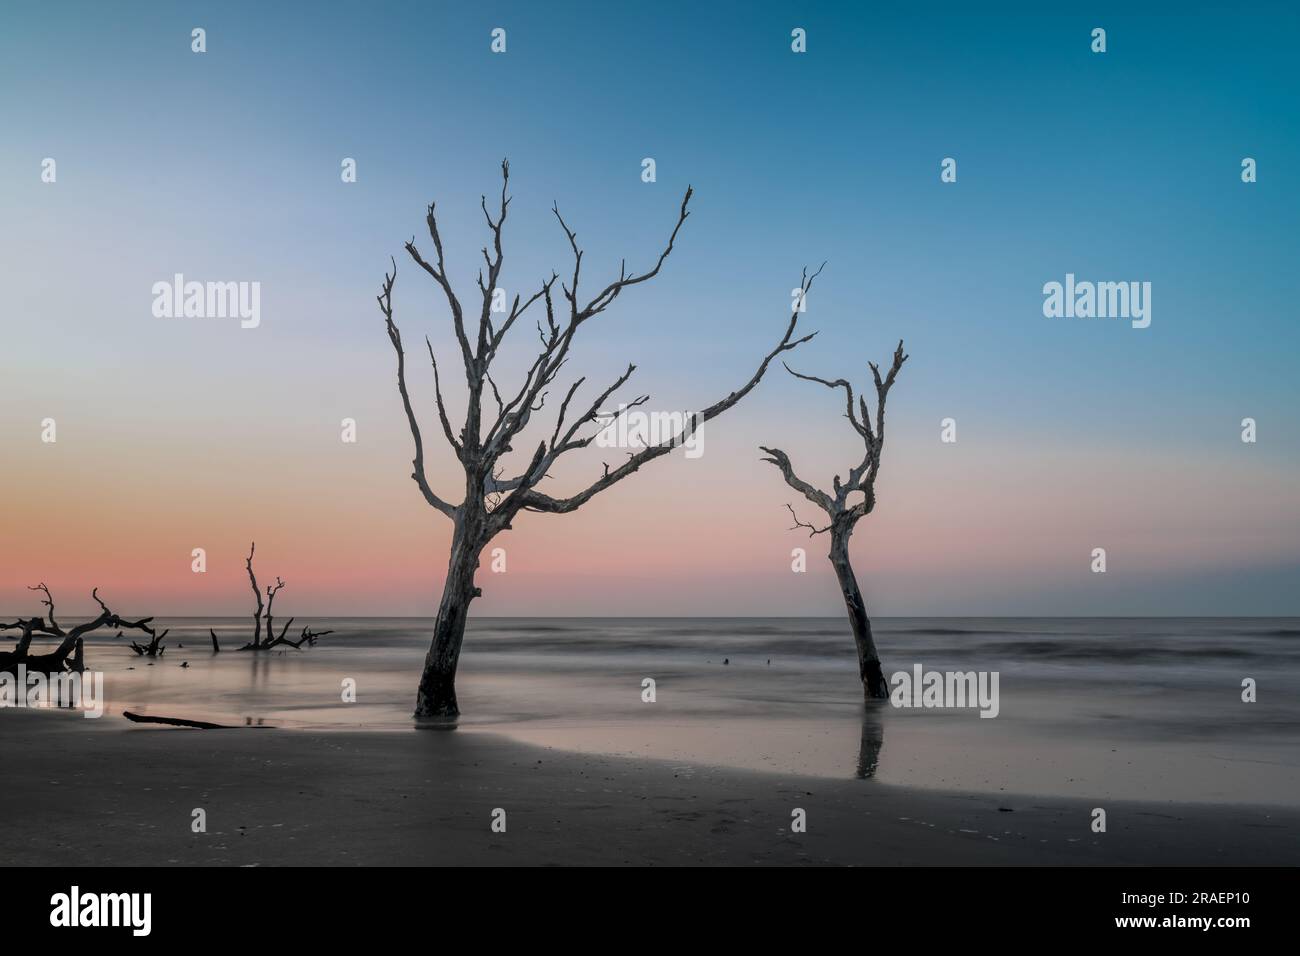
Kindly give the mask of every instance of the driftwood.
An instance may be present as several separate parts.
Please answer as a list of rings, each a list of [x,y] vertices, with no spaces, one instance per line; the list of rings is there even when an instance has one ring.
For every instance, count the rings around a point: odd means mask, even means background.
[[[273,633],[273,603],[278,592],[285,587],[285,582],[277,576],[275,585],[265,587],[265,603],[253,566],[255,547],[254,541],[250,547],[250,553],[246,560],[246,569],[255,599],[254,622],[254,632],[251,640],[237,649],[241,651],[258,651],[267,650],[284,645],[300,650],[304,645],[313,646],[316,640],[334,631],[313,632],[309,626],[303,628],[298,640],[287,639],[287,631],[294,621],[292,617],[283,625],[278,636]],[[213,653],[221,652],[220,642],[214,630],[210,628]]]
[[[282,643],[299,650],[304,644],[311,646],[315,644],[316,640],[333,632],[333,630],[314,632],[309,626],[305,626],[302,630],[299,640],[295,641],[289,639],[282,634],[274,643],[263,647],[255,648],[250,645],[246,645],[239,650],[262,649]],[[221,649],[219,639],[214,630],[210,629],[213,653],[220,653]]]
[[[890,695],[873,637],[864,599],[849,560],[848,542],[858,521],[874,510],[877,501],[874,486],[879,471],[884,440],[886,398],[907,358],[900,339],[889,370],[883,379],[876,364],[869,363],[877,396],[874,428],[865,398],[854,396],[852,385],[844,379],[828,380],[796,372],[785,366],[792,376],[845,392],[847,419],[866,447],[862,462],[850,469],[847,482],[841,483],[839,474],[833,477],[833,495],[815,487],[796,475],[788,455],[779,449],[759,446],[767,456],[764,460],[779,468],[788,485],[825,513],[830,523],[821,528],[800,520],[792,505],[786,504],[795,522],[794,528],[808,530],[811,537],[826,533],[830,535],[829,558],[835,571],[850,620],[858,656],[859,670],[865,699],[883,699]]]
[[[132,641],[130,645],[137,655],[154,658],[162,656],[165,650],[161,642],[168,632],[169,629],[165,629],[161,634],[155,634],[151,633],[151,639],[147,644],[143,644]]]
[[[607,465],[594,481],[572,494],[558,497],[540,490],[560,456],[588,447],[619,413],[603,410],[636,369],[632,364],[589,401],[570,407],[586,378],[579,378],[564,391],[553,426],[532,440],[521,437],[570,357],[570,348],[581,327],[612,305],[625,290],[655,278],[671,253],[688,213],[692,190],[687,188],[669,238],[652,267],[641,273],[628,272],[625,261],[616,279],[600,284],[591,299],[579,290],[585,253],[556,206],[552,210],[572,253],[572,277],[560,284],[563,299],[557,303],[553,290],[560,277],[554,272],[526,299],[517,294],[507,312],[492,312],[503,268],[503,229],[511,200],[508,193],[509,163],[503,161],[500,199],[493,217],[483,196],[480,203],[489,233],[489,244],[482,251],[486,271],[477,280],[482,303],[470,305],[477,316],[467,321],[466,312],[450,281],[434,204],[428,205],[425,220],[435,256],[426,261],[411,239],[404,247],[413,262],[436,283],[449,310],[467,393],[464,424],[454,429],[443,397],[440,369],[431,342],[426,338],[433,379],[433,396],[442,435],[462,467],[464,499],[457,505],[436,494],[427,479],[421,430],[407,386],[404,345],[394,317],[392,293],[398,268],[394,259],[377,299],[396,358],[397,386],[413,440],[412,477],[426,503],[453,521],[449,563],[432,640],[418,688],[415,717],[453,720],[459,713],[455,690],[455,677],[470,604],[483,593],[474,581],[481,551],[522,512],[569,513],[679,445],[691,432],[637,449],[615,468]],[[508,331],[538,302],[545,313],[536,323],[540,346],[517,391],[500,392],[492,370]],[[795,308],[782,336],[746,382],[694,416],[691,431],[733,407],[754,388],[777,356],[807,341],[813,336],[794,337],[800,308]],[[507,465],[507,456],[518,442],[523,458]],[[806,295],[813,279],[805,271],[799,294]],[[649,400],[644,396],[623,403],[623,409]]]
[[[333,630],[329,630],[313,632],[309,626],[305,626],[302,630],[300,640],[296,642],[288,641],[284,642],[298,649],[305,643],[310,646],[314,645],[317,639],[326,635],[333,633]]]
[[[162,652],[160,643],[162,635],[157,635],[151,625],[153,618],[149,617],[134,621],[123,619],[110,610],[94,588],[91,595],[102,610],[96,618],[77,625],[66,631],[57,620],[54,603],[50,589],[43,583],[27,588],[44,594],[41,602],[47,609],[46,616],[21,619],[10,623],[0,622],[0,630],[16,630],[20,632],[14,650],[7,652],[0,651],[0,672],[15,672],[20,664],[32,672],[58,673],[69,669],[84,670],[84,635],[103,627],[110,627],[140,630],[150,637],[150,645]],[[60,639],[53,651],[45,653],[32,653],[31,646],[36,635],[44,635]]]
[[[177,718],[137,714],[124,710],[123,715],[127,720],[138,723],[152,723],[173,726],[181,726],[202,729],[239,729],[235,726]]]

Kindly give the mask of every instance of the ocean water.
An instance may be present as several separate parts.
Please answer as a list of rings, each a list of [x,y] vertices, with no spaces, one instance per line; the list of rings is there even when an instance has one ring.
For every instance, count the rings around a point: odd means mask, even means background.
[[[976,709],[907,709],[862,702],[851,635],[843,619],[473,619],[460,665],[459,695],[463,716],[457,732],[494,732],[548,747],[662,759],[682,775],[729,767],[967,791],[1146,800],[1300,804],[1300,619],[880,619],[874,624],[886,674],[913,669],[998,672],[999,716],[981,719]],[[108,721],[118,721],[123,710],[232,723],[335,730],[413,731],[409,712],[432,625],[425,619],[364,619],[309,622],[335,631],[313,648],[253,654],[233,650],[247,639],[247,619],[174,619],[165,656],[152,663],[131,653],[127,639],[97,634],[86,648],[87,667],[105,673]],[[214,656],[207,635],[211,625],[228,649]],[[1242,681],[1255,681],[1257,701],[1242,702]],[[655,702],[642,701],[644,679],[655,680]],[[356,703],[342,701],[346,679],[356,682]]]

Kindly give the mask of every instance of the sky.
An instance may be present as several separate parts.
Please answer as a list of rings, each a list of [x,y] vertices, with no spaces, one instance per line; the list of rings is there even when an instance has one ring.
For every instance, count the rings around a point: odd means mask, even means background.
[[[410,237],[429,255],[424,208],[436,199],[453,282],[470,302],[486,233],[478,197],[498,191],[501,158],[512,164],[503,287],[511,297],[572,266],[551,203],[578,233],[590,282],[653,262],[690,184],[692,213],[663,272],[583,328],[569,373],[605,383],[636,362],[627,395],[650,393],[646,410],[697,411],[743,384],[783,330],[802,268],[826,262],[799,323],[818,337],[787,358],[795,370],[865,386],[901,337],[911,357],[891,395],[877,510],[858,526],[851,554],[875,615],[1300,615],[1300,450],[1296,252],[1300,13],[1288,5],[1021,4],[927,4],[912,11],[827,3],[6,4],[0,8],[0,611],[7,616],[41,611],[27,587],[44,580],[69,614],[90,609],[93,586],[122,614],[245,614],[250,602],[242,561],[256,538],[259,574],[288,582],[276,603],[288,615],[433,614],[451,530],[410,481],[410,438],[395,387],[394,358],[374,296],[396,256],[395,318],[405,334],[434,487],[456,498],[456,461],[439,439],[428,367],[410,347],[426,335],[455,375],[455,339],[436,289],[401,250]],[[757,445],[783,447],[804,477],[826,488],[862,456],[837,395],[775,368],[752,395],[705,428],[703,455],[660,459],[571,515],[524,515],[504,537],[506,572],[481,571],[476,615],[841,615],[823,537],[790,530],[789,502],[811,521]],[[1044,316],[1043,285],[1082,280],[1151,282],[1151,323]],[[178,273],[197,281],[259,282],[260,320],[155,317],[153,285]],[[546,490],[561,495],[593,481],[612,452],[593,449],[555,474]],[[536,339],[521,321],[501,379],[518,381]],[[807,572],[792,572],[792,548],[808,550]],[[1257,182],[1242,182],[1242,158],[1256,160]],[[940,181],[943,159],[956,159],[956,182]],[[192,549],[206,550],[207,572],[192,572]],[[1093,573],[1093,549],[1106,548],[1107,572]],[[206,53],[191,51],[193,28],[206,30]],[[943,419],[955,419],[957,442],[941,442]],[[341,441],[342,419],[356,420],[356,442]],[[357,182],[342,182],[343,159],[356,160]],[[1095,27],[1106,29],[1106,52],[1091,52]],[[1257,441],[1240,440],[1245,417],[1256,420]],[[505,29],[506,52],[491,51],[493,29]],[[805,30],[806,53],[791,50],[793,29]]]

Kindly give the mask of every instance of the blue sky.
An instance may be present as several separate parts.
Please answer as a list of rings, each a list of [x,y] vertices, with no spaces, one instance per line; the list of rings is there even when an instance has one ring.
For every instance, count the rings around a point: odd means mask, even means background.
[[[741,380],[780,327],[801,267],[827,260],[806,321],[821,334],[792,365],[860,382],[903,336],[913,357],[893,404],[883,491],[918,515],[933,494],[958,513],[1063,515],[1087,495],[1090,514],[1116,516],[1099,541],[1153,512],[1147,551],[1098,609],[1095,580],[1043,571],[1044,551],[1022,548],[1005,519],[979,527],[997,567],[985,579],[948,564],[891,570],[888,546],[915,538],[942,549],[944,527],[885,523],[881,550],[857,541],[863,561],[885,582],[878,599],[894,613],[1295,613],[1300,494],[1285,491],[1298,463],[1295,190],[1298,14],[1288,5],[1052,4],[943,5],[904,11],[843,4],[556,4],[7,4],[0,16],[0,251],[7,265],[3,343],[11,363],[0,440],[21,443],[48,405],[128,444],[216,472],[248,447],[327,461],[326,434],[343,414],[365,415],[375,437],[344,483],[403,473],[404,437],[372,298],[389,257],[423,230],[423,204],[437,197],[456,279],[468,296],[483,235],[477,194],[496,190],[496,163],[510,156],[514,197],[505,287],[524,292],[568,259],[548,207],[556,199],[602,275],[653,256],[688,182],[697,190],[691,219],[663,280],[626,297],[584,346],[594,375],[637,360],[644,387],[670,407],[698,407]],[[782,485],[752,464],[756,441],[783,443],[825,477],[855,452],[828,397],[775,377],[719,427],[732,471],[719,488],[745,483],[742,506],[787,500]],[[211,326],[157,327],[141,290],[173,274],[261,280],[266,324],[254,337]],[[1151,281],[1153,325],[1043,318],[1041,286],[1072,271],[1082,279]],[[693,582],[718,578],[672,611],[730,613],[751,605],[742,575],[719,557],[679,571]],[[448,327],[414,268],[399,261],[399,321],[445,345]],[[501,612],[606,612],[576,587],[544,602],[527,588]],[[816,613],[834,589],[776,589],[764,612]],[[761,525],[774,553],[791,546],[779,515],[757,513],[725,522]],[[539,540],[554,548],[595,548],[595,526]],[[939,419],[959,420],[958,459],[937,446]],[[426,522],[413,490],[396,484],[391,506]],[[1243,416],[1260,422],[1260,443],[1244,449],[1237,437]],[[655,508],[659,491],[627,491],[627,506]],[[39,183],[39,161],[58,159],[58,186]],[[357,159],[359,182],[339,183],[341,158]],[[1240,182],[1242,157],[1258,160],[1259,182]],[[958,160],[958,182],[939,183],[942,158]],[[489,53],[492,28],[507,29],[507,53]],[[190,52],[192,27],[206,28],[208,53]],[[1090,52],[1090,30],[1107,29],[1107,53]],[[1226,468],[1218,497],[1195,483]],[[790,52],[792,28],[807,30],[808,53]],[[640,182],[640,161],[655,157],[659,181]],[[241,469],[211,476],[214,487],[246,481]],[[1166,560],[1169,549],[1201,558],[1194,566]],[[186,475],[178,468],[161,494],[175,496]],[[967,475],[989,489],[972,498]]]

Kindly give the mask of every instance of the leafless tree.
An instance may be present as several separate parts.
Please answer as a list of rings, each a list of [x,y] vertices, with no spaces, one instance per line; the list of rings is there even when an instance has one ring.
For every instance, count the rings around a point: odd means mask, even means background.
[[[874,486],[879,471],[884,440],[886,398],[907,358],[900,339],[891,367],[883,379],[876,364],[869,363],[877,396],[874,428],[866,400],[860,396],[855,399],[852,385],[844,379],[828,380],[786,369],[795,377],[834,389],[843,389],[846,399],[846,417],[865,445],[865,454],[860,463],[850,469],[847,481],[842,483],[839,475],[833,476],[833,495],[814,487],[796,474],[786,453],[778,449],[759,446],[768,457],[763,459],[779,468],[787,484],[824,512],[829,522],[824,528],[801,521],[791,505],[787,505],[795,522],[795,528],[807,529],[811,536],[830,533],[829,556],[845,601],[856,645],[864,698],[888,698],[889,691],[881,666],[864,600],[849,559],[848,544],[857,522],[875,509],[876,499]]]
[[[50,589],[43,583],[28,588],[43,593],[41,603],[48,609],[44,617],[22,618],[10,623],[0,622],[0,630],[15,630],[19,632],[17,643],[12,651],[0,652],[0,672],[16,672],[18,665],[24,665],[29,672],[56,673],[70,669],[79,671],[84,669],[83,636],[102,627],[112,627],[139,630],[150,636],[150,644],[158,648],[165,631],[159,636],[151,626],[152,617],[131,621],[123,619],[110,610],[99,597],[96,589],[92,590],[92,596],[101,609],[101,613],[93,619],[77,625],[66,631],[56,618],[55,606]],[[37,635],[46,635],[60,640],[55,650],[45,653],[32,653],[32,642]]]
[[[165,628],[161,633],[151,633],[148,643],[130,642],[131,649],[139,656],[145,656],[153,658],[161,657],[165,651],[165,647],[162,642],[170,630]]]
[[[294,621],[292,617],[284,624],[278,636],[273,633],[273,603],[278,592],[285,587],[285,582],[277,576],[275,585],[268,585],[265,589],[265,604],[253,567],[253,559],[255,552],[255,541],[250,546],[250,553],[246,560],[246,568],[256,604],[253,616],[255,628],[252,640],[238,650],[261,651],[284,645],[299,649],[305,644],[314,645],[316,640],[332,631],[313,632],[310,627],[304,627],[301,636],[297,641],[287,638],[287,631]],[[214,653],[220,651],[219,638],[210,627],[210,634]],[[263,621],[265,621],[265,636],[263,636]]]
[[[687,189],[669,239],[652,268],[640,273],[629,272],[624,261],[617,278],[601,285],[590,299],[580,292],[584,252],[556,206],[552,210],[568,242],[573,262],[571,279],[560,282],[562,302],[552,292],[559,277],[553,273],[527,300],[517,295],[508,311],[495,321],[491,309],[503,266],[503,229],[511,199],[507,194],[509,165],[503,160],[501,194],[494,218],[483,196],[481,206],[491,241],[482,251],[487,275],[480,269],[478,284],[481,300],[476,330],[467,325],[465,310],[450,281],[433,203],[427,207],[426,223],[435,255],[427,261],[410,240],[404,247],[416,265],[431,277],[447,304],[464,371],[467,394],[464,424],[454,429],[443,396],[438,363],[428,338],[426,343],[433,372],[434,396],[441,432],[461,466],[464,478],[461,503],[453,504],[433,491],[427,477],[422,433],[408,391],[402,337],[393,318],[392,292],[398,267],[386,274],[378,301],[397,360],[397,384],[414,442],[413,478],[427,503],[453,521],[449,562],[434,632],[418,688],[415,716],[422,719],[453,719],[459,715],[455,679],[470,603],[482,593],[474,580],[481,550],[521,512],[569,513],[681,443],[676,437],[641,448],[616,467],[609,466],[589,485],[567,496],[553,496],[538,488],[562,455],[589,446],[612,415],[601,408],[633,375],[633,364],[591,399],[569,409],[585,379],[579,377],[564,393],[553,427],[541,435],[523,467],[508,468],[503,460],[543,405],[548,391],[568,359],[575,336],[586,322],[606,310],[626,289],[657,277],[687,217],[692,190]],[[520,318],[536,304],[545,312],[536,323],[540,346],[518,389],[503,395],[491,373],[504,339]],[[773,358],[812,337],[794,338],[798,312],[793,313],[782,337],[745,384],[695,416],[694,428],[735,405],[757,385]],[[801,286],[805,295],[814,278],[805,273]]]

